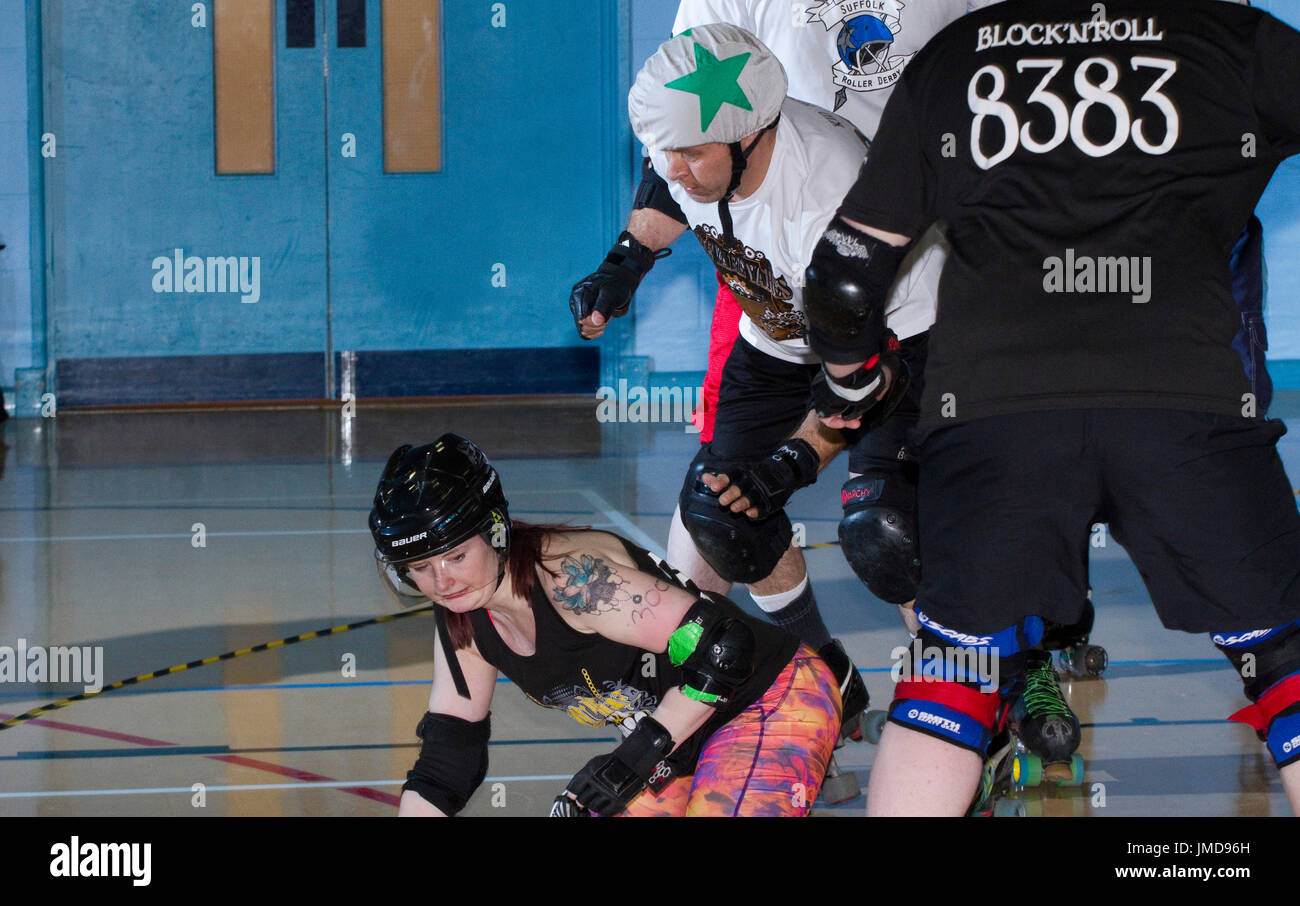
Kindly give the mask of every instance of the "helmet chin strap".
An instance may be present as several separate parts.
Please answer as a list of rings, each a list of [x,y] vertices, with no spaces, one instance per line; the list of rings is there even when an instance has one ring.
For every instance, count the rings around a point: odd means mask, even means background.
[[[718,203],[718,215],[722,228],[725,245],[731,245],[734,241],[733,224],[729,209],[729,202],[738,190],[750,157],[761,141],[764,133],[775,129],[780,119],[780,115],[758,133],[758,137],[750,144],[749,148],[742,151],[740,141],[733,142],[728,145],[731,154],[732,166],[731,179],[725,193]]]

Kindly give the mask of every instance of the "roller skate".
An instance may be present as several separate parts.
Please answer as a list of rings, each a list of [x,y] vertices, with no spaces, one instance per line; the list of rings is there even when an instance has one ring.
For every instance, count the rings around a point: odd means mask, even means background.
[[[1028,653],[1030,660],[1026,673],[1024,689],[1012,707],[1011,719],[1015,734],[1026,751],[1018,757],[1018,765],[1014,771],[1018,783],[1025,786],[1035,786],[1045,780],[1065,784],[1077,784],[1083,781],[1083,760],[1076,751],[1080,743],[1080,724],[1062,694],[1050,653],[1035,650]]]
[[[1074,678],[1085,678],[1100,677],[1108,665],[1108,655],[1104,647],[1088,643],[1093,626],[1095,613],[1091,600],[1091,588],[1088,595],[1080,621],[1070,626],[1047,622],[1043,642],[1044,649],[1056,652],[1057,669],[1064,675]]]
[[[1013,765],[1019,744],[1010,730],[1005,729],[994,738],[984,762],[979,786],[967,815],[973,817],[1027,817],[1026,802],[1019,796],[1021,789],[1013,779]]]
[[[819,656],[827,663],[838,683],[842,704],[842,717],[840,733],[835,748],[840,749],[848,739],[861,740],[863,715],[869,704],[869,695],[859,672],[838,640],[833,640],[818,651]],[[828,805],[836,805],[853,800],[862,794],[856,773],[841,771],[832,753],[820,794]]]
[[[1076,751],[1080,742],[1080,725],[1061,693],[1051,655],[1037,650],[1029,652],[1029,664],[1025,676],[999,717],[1000,731],[991,743],[978,790],[968,814],[977,816],[1022,817],[1027,814],[1025,800],[1019,796],[1024,789],[1051,782],[1060,786],[1081,784],[1084,779],[1084,760]]]

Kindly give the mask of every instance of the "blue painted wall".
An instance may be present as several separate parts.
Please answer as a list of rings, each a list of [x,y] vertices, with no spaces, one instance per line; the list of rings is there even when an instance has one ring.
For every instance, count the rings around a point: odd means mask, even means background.
[[[23,0],[0,0],[0,87],[0,163],[0,244],[7,246],[0,254],[0,386],[9,388],[8,398],[11,403],[15,369],[29,367],[32,363],[32,248],[30,238],[32,193],[30,168],[35,150],[29,138],[29,107],[27,91],[29,64],[27,43],[29,32]]]
[[[1268,289],[1266,296],[1266,326],[1270,342],[1269,359],[1300,360],[1300,156],[1292,156],[1279,167],[1256,210],[1264,228]],[[1294,27],[1300,28],[1300,0],[1252,0],[1252,5],[1266,10]],[[1284,366],[1271,369],[1278,384],[1290,390],[1300,388],[1300,362],[1289,362]]]
[[[715,269],[695,239],[684,234],[674,246],[672,255],[658,263],[639,288],[636,303],[635,340],[632,350],[634,355],[649,357],[652,370],[662,372],[703,371],[707,362],[709,332],[717,286]],[[634,74],[670,35],[678,4],[671,0],[632,0],[632,69]],[[633,140],[632,154],[638,169],[641,161],[641,146]],[[624,97],[621,111],[626,117],[626,101]]]
[[[340,351],[582,348],[563,310],[569,283],[594,268],[625,217],[638,152],[626,124],[627,81],[670,30],[676,4],[668,0],[512,0],[506,30],[490,29],[490,1],[446,2],[443,67],[446,77],[445,170],[439,175],[382,174],[378,93],[379,0],[368,0],[369,48],[325,49],[323,35],[336,4],[318,2],[316,49],[283,49],[283,0],[277,4],[277,173],[266,177],[216,177],[212,171],[211,31],[190,28],[189,5],[141,1],[46,0],[39,4],[0,0],[0,84],[31,88],[0,93],[0,241],[9,247],[0,254],[0,385],[12,391],[14,369],[45,365],[43,313],[50,320],[50,357],[67,361],[285,353],[327,393]],[[639,294],[636,317],[619,323],[599,346],[607,361],[623,351],[651,357],[658,371],[699,370],[704,363],[714,283],[707,260],[688,236],[672,257],[658,264]],[[1300,160],[1280,168],[1258,209],[1265,224],[1269,271],[1268,319],[1272,359],[1300,360]],[[188,254],[259,256],[262,295],[253,305],[232,294],[154,294],[152,260],[179,247]],[[1256,4],[1300,26],[1300,0],[1258,0]],[[59,157],[41,161],[38,136],[56,133]],[[338,144],[345,130],[358,136],[358,157],[343,159]],[[1282,384],[1300,387],[1300,370],[1278,361]],[[490,284],[496,264],[504,265],[505,287]],[[323,59],[331,63],[326,100]]]
[[[46,0],[43,9],[45,124],[58,137],[58,157],[46,163],[45,211],[51,266],[48,299],[60,405],[337,396],[336,351],[528,349],[531,366],[546,368],[546,349],[594,389],[598,346],[581,343],[567,317],[567,287],[598,258],[626,212],[630,133],[621,104],[627,85],[626,23],[618,4],[519,0],[506,4],[505,27],[494,27],[492,3],[443,3],[443,168],[436,174],[391,174],[383,171],[380,1],[367,0],[367,47],[336,48],[333,3],[317,3],[315,48],[285,48],[283,0],[275,4],[275,172],[267,176],[219,176],[214,173],[212,28],[194,28],[189,7],[148,1]],[[238,257],[259,280],[253,292],[181,291],[159,272],[179,253],[188,271],[191,258]],[[505,384],[487,372],[467,381],[430,383],[492,393]],[[255,368],[241,355],[283,355],[282,364]],[[463,367],[464,358],[420,359],[426,368]],[[356,156],[344,156],[344,133],[355,137]],[[230,396],[242,373],[250,386]]]

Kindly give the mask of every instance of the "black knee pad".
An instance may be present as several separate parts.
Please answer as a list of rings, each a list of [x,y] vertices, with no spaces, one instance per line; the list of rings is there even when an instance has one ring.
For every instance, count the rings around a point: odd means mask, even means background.
[[[842,487],[843,517],[839,525],[839,536],[843,553],[856,574],[876,597],[891,604],[902,604],[914,599],[920,576],[920,556],[915,515],[916,487],[899,474],[869,473],[849,480]]]
[[[713,455],[709,445],[704,445],[691,463],[679,499],[682,521],[702,557],[725,581],[752,584],[769,576],[790,545],[793,535],[791,523],[784,512],[780,511],[763,520],[755,521],[742,514],[733,513],[719,504],[718,497],[700,479],[704,473],[726,473],[728,464]]]
[[[1300,673],[1300,620],[1274,629],[1227,633],[1214,633],[1211,638],[1214,643],[1233,664],[1242,680],[1247,697],[1254,701],[1266,690],[1292,674]]]

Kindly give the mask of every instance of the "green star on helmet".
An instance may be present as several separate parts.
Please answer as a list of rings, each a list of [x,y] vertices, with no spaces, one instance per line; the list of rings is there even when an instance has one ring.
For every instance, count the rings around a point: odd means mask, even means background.
[[[725,102],[749,111],[754,109],[737,81],[752,53],[746,52],[720,60],[699,43],[694,43],[696,71],[666,83],[665,87],[699,95],[700,100],[701,132],[705,132]]]

